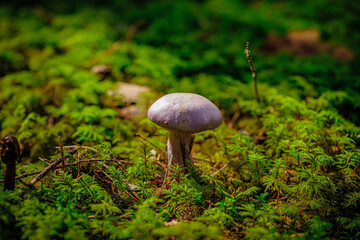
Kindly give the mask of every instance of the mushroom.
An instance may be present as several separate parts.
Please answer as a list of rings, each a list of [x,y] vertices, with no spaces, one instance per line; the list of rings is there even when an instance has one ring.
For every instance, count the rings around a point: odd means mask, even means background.
[[[1,145],[0,150],[2,162],[3,161],[6,165],[4,183],[4,191],[9,190],[11,190],[15,188],[16,165],[16,161],[17,161],[20,155],[20,149],[18,141],[16,137],[12,136],[5,136],[1,141]]]
[[[168,166],[170,167],[176,163],[185,168],[188,173],[188,165],[186,160],[189,160],[191,164],[194,164],[191,154],[194,140],[193,134],[196,133],[216,128],[221,125],[223,119],[220,111],[214,104],[204,97],[196,94],[188,93],[173,93],[164,96],[157,100],[148,110],[148,118],[153,122],[169,131],[169,136],[167,144],[168,156]]]

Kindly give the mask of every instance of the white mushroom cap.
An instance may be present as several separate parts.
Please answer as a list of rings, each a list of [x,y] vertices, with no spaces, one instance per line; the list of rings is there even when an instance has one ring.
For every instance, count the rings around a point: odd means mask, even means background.
[[[164,96],[157,100],[148,110],[148,118],[158,125],[169,130],[190,133],[195,133],[216,128],[221,125],[223,119],[220,110],[214,104],[204,97],[196,94],[188,93],[173,93]]]

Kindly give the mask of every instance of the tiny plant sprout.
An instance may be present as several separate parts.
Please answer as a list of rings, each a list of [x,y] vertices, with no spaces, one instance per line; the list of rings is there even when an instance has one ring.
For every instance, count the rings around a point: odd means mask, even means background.
[[[4,183],[4,191],[9,190],[15,189],[16,164],[16,160],[17,161],[20,155],[20,149],[18,141],[15,136],[7,136],[2,139],[1,140],[1,145],[0,150],[2,162],[3,161],[6,165]]]
[[[178,164],[188,170],[187,159],[192,164],[194,164],[191,154],[194,140],[193,134],[207,130],[214,129],[220,126],[223,119],[220,110],[214,104],[204,97],[196,94],[188,93],[173,93],[164,96],[157,100],[148,110],[148,118],[153,122],[169,131],[169,136],[167,144],[168,154],[168,164],[170,168],[173,164]]]

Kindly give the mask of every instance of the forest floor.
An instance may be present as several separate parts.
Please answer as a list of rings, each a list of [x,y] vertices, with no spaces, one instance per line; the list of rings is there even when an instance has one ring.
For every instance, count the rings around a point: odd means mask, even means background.
[[[19,142],[21,159],[16,166],[16,189],[0,192],[0,239],[240,239],[358,239],[360,235],[360,127],[360,30],[360,4],[353,1],[320,0],[316,1],[238,1],[234,0],[178,1],[105,1],[101,4],[91,1],[15,1],[0,4],[0,137],[15,136]],[[221,110],[224,120],[220,128],[196,134],[193,151],[194,166],[185,174],[181,166],[167,167],[166,145],[168,132],[146,118],[147,109],[161,96],[175,92],[196,93],[207,98]],[[17,146],[4,140],[1,151],[0,176],[5,176],[8,158],[4,154]],[[255,93],[253,77],[245,51],[247,41],[257,75],[258,100]],[[39,179],[38,172],[55,163],[62,163]]]

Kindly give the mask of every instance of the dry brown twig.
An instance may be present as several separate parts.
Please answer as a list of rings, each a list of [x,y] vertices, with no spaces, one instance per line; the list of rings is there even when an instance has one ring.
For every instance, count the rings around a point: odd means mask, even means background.
[[[138,137],[147,142],[151,145],[157,149],[161,152],[165,151],[164,150],[157,146],[153,143],[139,134],[140,133],[136,133],[135,136]]]
[[[98,153],[98,150],[95,149],[87,146],[69,145],[71,146],[63,146],[63,148],[78,148],[87,149],[95,152]],[[60,147],[55,147],[56,149],[60,149]]]
[[[39,157],[39,161],[40,160],[46,164],[49,165],[52,163],[47,159],[46,159]]]
[[[225,164],[224,166],[214,173],[210,175],[212,176],[215,176],[216,175],[228,166],[228,164]]]
[[[256,100],[259,104],[260,102],[260,98],[258,93],[257,80],[257,73],[255,68],[253,62],[251,54],[249,47],[250,43],[248,41],[246,44],[246,48],[244,52],[244,55],[245,53],[247,59],[250,66],[250,69],[252,73],[252,75],[254,86]]]
[[[140,197],[131,189],[135,186],[137,188],[139,188],[135,185],[130,183],[125,179],[123,179],[125,184],[126,184],[128,189],[126,191],[124,188],[124,192],[129,196],[135,200],[138,201],[140,200]],[[113,182],[114,181],[112,177],[106,173],[103,169],[101,169],[103,174]],[[102,165],[106,168],[110,168],[105,164]]]
[[[60,150],[61,154],[62,164],[64,167],[65,163],[64,153],[62,141],[60,141]]]
[[[51,171],[55,169],[56,169],[57,166],[67,158],[72,155],[78,150],[74,148],[74,149],[69,150],[66,155],[66,156],[63,157],[63,156],[59,158],[52,163],[47,167],[40,172],[31,182],[30,185],[33,185],[40,180],[45,176]],[[64,165],[63,166],[64,168]]]

